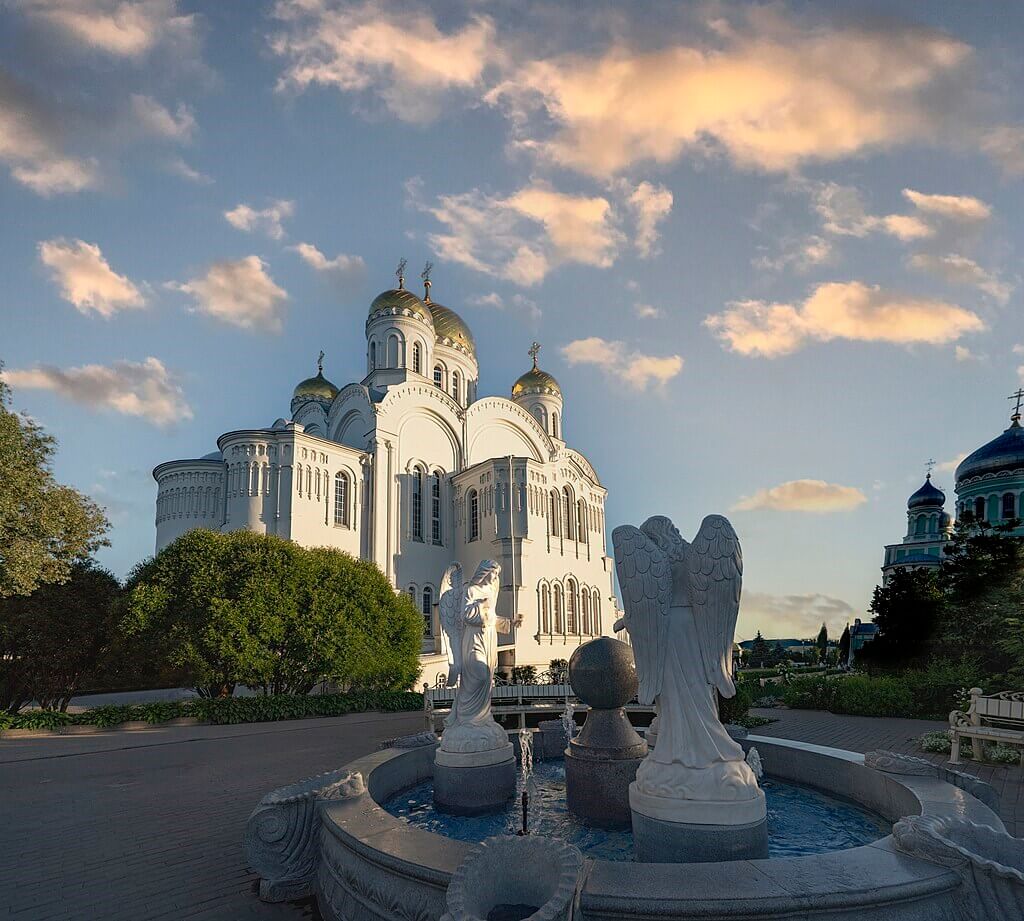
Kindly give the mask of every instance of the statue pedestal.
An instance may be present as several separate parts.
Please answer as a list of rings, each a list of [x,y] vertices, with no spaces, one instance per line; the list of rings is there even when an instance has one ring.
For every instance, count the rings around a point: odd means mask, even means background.
[[[768,842],[765,794],[758,788],[756,796],[748,800],[719,802],[673,799],[641,793],[634,782],[629,789],[635,859],[640,862],[655,863],[685,863],[768,858]]]
[[[478,815],[499,811],[515,793],[517,773],[513,744],[508,741],[504,747],[478,752],[450,752],[439,748],[435,754],[434,777],[434,804],[441,811],[458,815]]]

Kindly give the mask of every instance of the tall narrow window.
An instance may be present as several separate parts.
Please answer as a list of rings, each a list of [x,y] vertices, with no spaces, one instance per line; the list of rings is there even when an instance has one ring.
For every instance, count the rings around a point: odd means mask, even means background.
[[[431,538],[433,544],[442,545],[441,502],[441,476],[440,472],[436,472],[431,479]]]
[[[370,367],[372,371],[377,368],[377,346],[375,341],[371,341],[370,346]]]
[[[473,541],[479,538],[480,530],[480,519],[479,496],[478,492],[474,489],[469,492],[467,500],[469,511],[469,520],[468,524],[469,540]]]
[[[442,366],[438,365],[433,368],[433,381],[435,386],[439,388],[443,387],[443,371]]]
[[[552,536],[559,536],[559,530],[560,506],[559,494],[557,490],[552,490],[549,497],[549,531]]]
[[[586,504],[584,500],[580,499],[577,504],[577,535],[580,542],[586,543],[588,538],[588,532],[586,508]]]
[[[458,401],[460,396],[460,376],[457,371],[453,371],[451,375],[451,396]]]
[[[572,497],[572,493],[568,486],[563,489],[562,514],[562,528],[563,536],[569,540],[574,540],[574,535],[575,505]]]
[[[585,635],[591,635],[590,607],[590,594],[587,589],[583,589],[581,596],[581,632]]]
[[[554,630],[554,634],[565,634],[565,627],[563,609],[563,591],[561,586],[556,584],[553,590]]]
[[[558,413],[553,411],[551,415],[552,435],[556,438],[560,438],[559,427],[559,420]]]
[[[550,604],[550,587],[544,584],[541,588],[541,605],[540,632],[543,634],[551,634]]]
[[[1016,517],[1015,496],[1011,493],[1005,493],[1002,498],[1002,519],[1010,519]]]
[[[349,520],[348,504],[349,500],[349,479],[346,473],[338,472],[335,477],[334,502],[334,524],[340,526],[348,526]]]
[[[411,481],[412,501],[411,513],[412,517],[411,526],[413,539],[422,541],[423,537],[423,476],[421,468],[416,468],[413,472]]]
[[[416,342],[413,346],[412,355],[412,370],[417,374],[422,373],[422,351],[420,343]]]
[[[596,636],[602,634],[601,616],[600,607],[600,596],[598,590],[594,589],[592,593],[592,624],[593,632]]]
[[[416,586],[410,585],[407,590],[408,595],[414,607],[416,607],[418,602]]]
[[[981,497],[975,498],[974,514],[976,521],[982,521],[986,519],[985,510],[985,500]]]
[[[432,620],[433,590],[431,586],[425,586],[422,593],[422,612],[424,619],[424,634],[428,636],[432,635],[433,629]]]
[[[580,634],[577,607],[577,595],[576,584],[573,580],[569,580],[566,590],[567,632],[574,635]]]

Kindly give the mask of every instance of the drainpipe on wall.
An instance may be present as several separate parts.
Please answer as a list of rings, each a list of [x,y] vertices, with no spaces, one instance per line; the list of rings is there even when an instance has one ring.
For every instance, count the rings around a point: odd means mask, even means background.
[[[511,581],[513,616],[513,625],[518,618],[518,594],[516,584],[515,545],[514,513],[513,500],[514,489],[513,476],[513,455],[508,455],[509,469],[509,490],[508,495],[510,535]],[[515,639],[517,627],[513,626],[513,642]]]

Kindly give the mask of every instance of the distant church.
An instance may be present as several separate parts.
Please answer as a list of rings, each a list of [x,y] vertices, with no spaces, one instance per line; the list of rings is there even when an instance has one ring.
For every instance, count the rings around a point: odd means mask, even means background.
[[[499,616],[522,619],[522,627],[500,637],[499,664],[547,664],[552,658],[567,658],[578,645],[597,635],[609,635],[616,616],[611,560],[606,554],[604,507],[607,493],[591,463],[564,441],[563,395],[557,380],[538,366],[538,344],[529,349],[534,363],[511,388],[511,398],[477,396],[479,372],[473,335],[455,311],[431,300],[428,270],[423,299],[404,287],[404,259],[394,288],[373,299],[366,319],[366,376],[339,389],[323,376],[321,355],[317,374],[294,387],[288,419],[280,418],[271,427],[228,431],[217,440],[217,450],[200,458],[168,461],[155,467],[157,552],[189,529],[248,530],[286,537],[306,546],[331,546],[376,563],[398,591],[407,592],[424,616],[423,680],[433,682],[442,665],[436,605],[441,574],[448,563],[458,559],[470,575],[481,560],[492,557],[503,566]]]
[[[968,455],[955,470],[956,514],[959,520],[969,519],[995,526],[1013,519],[1024,519],[1024,429],[1021,425],[1021,402],[1024,398],[1024,390],[1019,390],[1009,398],[1017,401],[1010,425],[1004,432]],[[896,568],[937,568],[941,562],[945,545],[951,536],[954,521],[944,509],[946,494],[932,483],[930,470],[924,483],[907,501],[908,530],[901,543],[886,546],[882,574],[885,583]],[[1024,524],[1010,533],[1024,537]]]

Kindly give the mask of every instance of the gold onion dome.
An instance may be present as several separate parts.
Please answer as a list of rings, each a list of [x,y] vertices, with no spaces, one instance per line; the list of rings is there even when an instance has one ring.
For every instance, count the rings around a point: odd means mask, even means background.
[[[324,377],[321,369],[316,376],[305,379],[296,386],[293,395],[293,399],[316,399],[333,401],[340,389]]]
[[[433,325],[433,318],[431,312],[420,298],[412,292],[404,288],[398,288],[385,291],[379,294],[372,302],[369,309],[370,316],[381,310],[387,310],[400,312],[411,311],[430,325]]]
[[[538,391],[545,392],[552,392],[561,397],[560,387],[555,377],[535,366],[519,377],[512,389],[512,396],[515,397],[525,393]]]
[[[454,311],[438,303],[427,301],[429,308],[432,315],[435,335],[440,344],[448,344],[441,340],[447,340],[464,349],[475,357],[475,342],[467,325]]]

